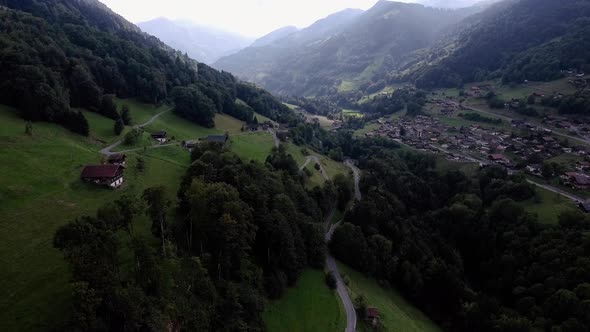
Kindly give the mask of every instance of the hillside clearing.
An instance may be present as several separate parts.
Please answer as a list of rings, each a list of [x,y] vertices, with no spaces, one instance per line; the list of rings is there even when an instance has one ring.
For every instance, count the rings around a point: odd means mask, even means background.
[[[310,332],[343,331],[345,326],[345,315],[335,292],[329,289],[325,284],[323,271],[315,270],[305,270],[299,279],[295,287],[288,289],[281,299],[276,301],[272,301],[266,305],[263,315],[263,319],[269,332]]]
[[[344,278],[348,278],[350,281],[348,288],[352,299],[356,298],[359,294],[363,294],[367,299],[369,305],[376,307],[379,311],[381,319],[386,331],[421,332],[443,332],[440,328],[419,310],[405,300],[399,293],[392,289],[385,289],[379,286],[376,281],[367,277],[343,264],[338,263],[338,267]],[[359,321],[357,328],[358,331],[372,331],[369,327]]]
[[[3,139],[0,150],[3,162],[0,166],[0,214],[2,218],[0,225],[0,277],[4,282],[0,303],[0,331],[35,331],[62,330],[70,302],[69,271],[61,253],[52,246],[53,235],[59,227],[82,215],[93,215],[98,207],[127,193],[138,194],[148,187],[159,185],[166,185],[171,193],[175,193],[188,164],[181,160],[180,155],[161,155],[175,152],[155,150],[144,156],[147,168],[143,174],[135,171],[136,158],[140,154],[128,154],[129,165],[125,176],[126,184],[119,190],[114,191],[83,183],[79,178],[83,165],[100,163],[102,156],[97,152],[101,147],[89,139],[73,134],[54,124],[33,123],[33,137],[24,134],[24,121],[16,116],[14,111],[6,107],[0,107],[0,129]],[[136,224],[149,226],[144,217]],[[94,121],[90,121],[91,130],[95,130]]]

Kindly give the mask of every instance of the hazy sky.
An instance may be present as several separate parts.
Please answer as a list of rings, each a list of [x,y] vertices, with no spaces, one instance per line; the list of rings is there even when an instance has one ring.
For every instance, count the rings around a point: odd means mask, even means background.
[[[288,25],[294,25],[298,27],[305,27],[330,14],[348,8],[356,8],[367,9],[374,5],[378,0],[100,0],[112,9],[134,23],[145,21],[161,16],[175,19],[179,18],[188,19],[197,23],[216,26],[248,36],[261,36],[278,28]],[[414,0],[400,0],[404,2],[414,2]]]

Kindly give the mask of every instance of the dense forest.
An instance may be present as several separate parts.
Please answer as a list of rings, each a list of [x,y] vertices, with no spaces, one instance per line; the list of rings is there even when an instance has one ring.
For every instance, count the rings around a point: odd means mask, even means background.
[[[82,113],[76,110],[82,108],[99,113],[117,120],[121,115],[111,107],[113,95],[122,98],[137,98],[143,102],[155,104],[172,101],[178,102],[177,113],[205,126],[211,126],[214,113],[223,112],[248,122],[254,119],[253,111],[235,103],[236,97],[246,100],[262,114],[278,119],[287,109],[266,92],[239,82],[231,74],[219,72],[203,64],[198,64],[186,56],[175,51],[153,37],[143,33],[136,27],[111,11],[96,0],[77,1],[57,0],[1,0],[0,21],[0,102],[17,108],[26,120],[56,122],[75,132],[88,135],[88,124]]]
[[[385,284],[394,286],[449,331],[587,331],[590,324],[590,242],[588,217],[577,211],[562,212],[557,226],[540,225],[535,216],[525,212],[519,202],[535,197],[535,189],[520,175],[508,175],[504,169],[494,167],[481,170],[474,178],[455,171],[441,173],[435,170],[434,158],[425,155],[375,147],[371,146],[356,151],[363,172],[362,189],[364,196],[345,217],[345,224],[336,230],[330,248],[336,257]]]
[[[322,189],[306,190],[294,159],[281,148],[275,149],[265,164],[243,162],[234,154],[223,150],[219,145],[205,144],[195,149],[192,154],[193,162],[183,178],[176,205],[172,205],[172,194],[163,187],[148,188],[141,197],[125,196],[99,209],[96,215],[79,218],[58,230],[53,245],[62,250],[73,271],[74,304],[69,329],[73,331],[245,331],[264,331],[261,315],[266,298],[279,298],[287,286],[293,285],[305,266],[323,267],[325,251],[322,219],[337,201],[341,190],[350,192],[350,188],[329,184]],[[151,228],[152,236],[139,235],[137,228]],[[151,224],[139,225],[142,220]],[[145,212],[146,218],[138,218]]]

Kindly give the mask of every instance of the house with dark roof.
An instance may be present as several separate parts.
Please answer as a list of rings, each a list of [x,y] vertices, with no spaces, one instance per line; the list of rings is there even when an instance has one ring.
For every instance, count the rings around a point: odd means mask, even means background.
[[[229,138],[229,135],[209,135],[203,140],[207,142],[214,143],[225,144]]]
[[[158,131],[160,132],[155,132],[151,134],[151,137],[156,140],[161,144],[166,143],[167,141],[167,135],[166,131]]]
[[[196,147],[199,143],[198,141],[194,140],[189,140],[187,141],[183,141],[182,144],[183,148],[184,148],[190,151]]]
[[[573,188],[578,189],[586,189],[590,188],[590,176],[583,174],[575,172],[568,172],[564,174],[563,178],[567,184],[571,185]]]
[[[108,164],[116,165],[120,165],[125,166],[126,164],[126,155],[124,154],[113,154],[109,156],[107,160]]]
[[[111,188],[118,188],[123,184],[124,180],[123,175],[125,167],[121,165],[104,164],[106,165],[94,165],[86,166],[83,170],[81,174],[81,179],[86,182],[110,187]]]
[[[246,126],[246,130],[251,131],[258,131],[261,125],[259,124],[247,124]]]

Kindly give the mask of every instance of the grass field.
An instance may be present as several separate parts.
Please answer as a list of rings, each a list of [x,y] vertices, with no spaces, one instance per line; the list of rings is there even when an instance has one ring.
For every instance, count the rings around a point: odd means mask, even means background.
[[[84,110],[81,110],[91,126],[89,136],[99,142],[104,143],[115,141],[119,136],[115,135],[114,131],[114,127],[115,121],[109,118],[103,116],[97,113],[92,112]]]
[[[166,105],[156,106],[140,102],[134,99],[119,99],[115,98],[115,102],[120,110],[123,105],[127,105],[129,107],[132,119],[132,125],[142,124],[146,122],[154,115],[172,108],[170,105]]]
[[[572,209],[577,209],[576,205],[570,200],[562,196],[539,187],[536,187],[537,196],[523,203],[523,207],[529,212],[537,214],[539,222],[546,224],[557,224],[559,215],[565,210]]]
[[[231,150],[244,160],[255,160],[260,162],[264,162],[274,147],[274,141],[272,135],[267,132],[257,132],[253,133],[246,133],[230,137],[230,142],[229,142]]]
[[[3,161],[0,166],[0,273],[3,286],[0,296],[0,331],[35,331],[62,330],[64,321],[68,316],[70,302],[69,271],[61,253],[52,247],[52,238],[57,228],[80,216],[94,214],[98,207],[126,193],[139,193],[149,186],[166,185],[174,194],[188,165],[188,157],[172,150],[153,150],[146,157],[146,172],[139,175],[134,169],[136,154],[128,154],[129,167],[125,175],[126,185],[119,190],[113,191],[86,184],[78,180],[83,165],[99,163],[103,157],[96,152],[102,147],[93,140],[73,134],[54,124],[33,123],[33,137],[24,135],[24,121],[15,116],[14,112],[5,107],[0,107],[0,130],[1,134],[0,153]],[[91,131],[96,131],[100,124],[93,117],[89,117]]]
[[[296,162],[299,167],[303,165],[306,161],[306,157],[303,152],[303,148],[292,143],[285,143],[285,146],[288,153],[294,158]],[[309,149],[308,152],[309,154]]]
[[[364,117],[364,114],[363,114],[359,111],[347,109],[345,109],[342,111],[342,115],[345,117],[358,117],[356,118]]]
[[[366,277],[360,273],[342,264],[338,264],[340,272],[345,275],[350,281],[348,288],[353,300],[358,294],[362,294],[367,298],[369,306],[374,306],[379,310],[382,322],[386,331],[421,332],[443,332],[440,328],[419,310],[405,300],[399,293],[392,289],[385,289],[379,286],[375,280]],[[360,322],[357,326],[357,331],[372,331],[364,324]]]
[[[263,319],[269,332],[313,332],[344,331],[346,318],[336,293],[327,287],[324,280],[324,272],[317,270],[307,270],[302,275],[294,288],[288,289],[280,300],[271,302],[266,305]]]
[[[224,133],[226,132],[230,134],[236,134],[241,133],[242,129],[245,124],[245,122],[239,120],[228,115],[222,114],[216,114],[214,121],[215,123],[215,129],[220,131]]]
[[[360,129],[355,131],[354,134],[355,137],[359,137],[362,136],[367,133],[375,131],[379,129],[381,125],[379,123],[375,122],[371,122],[366,124],[365,125],[362,129]]]

